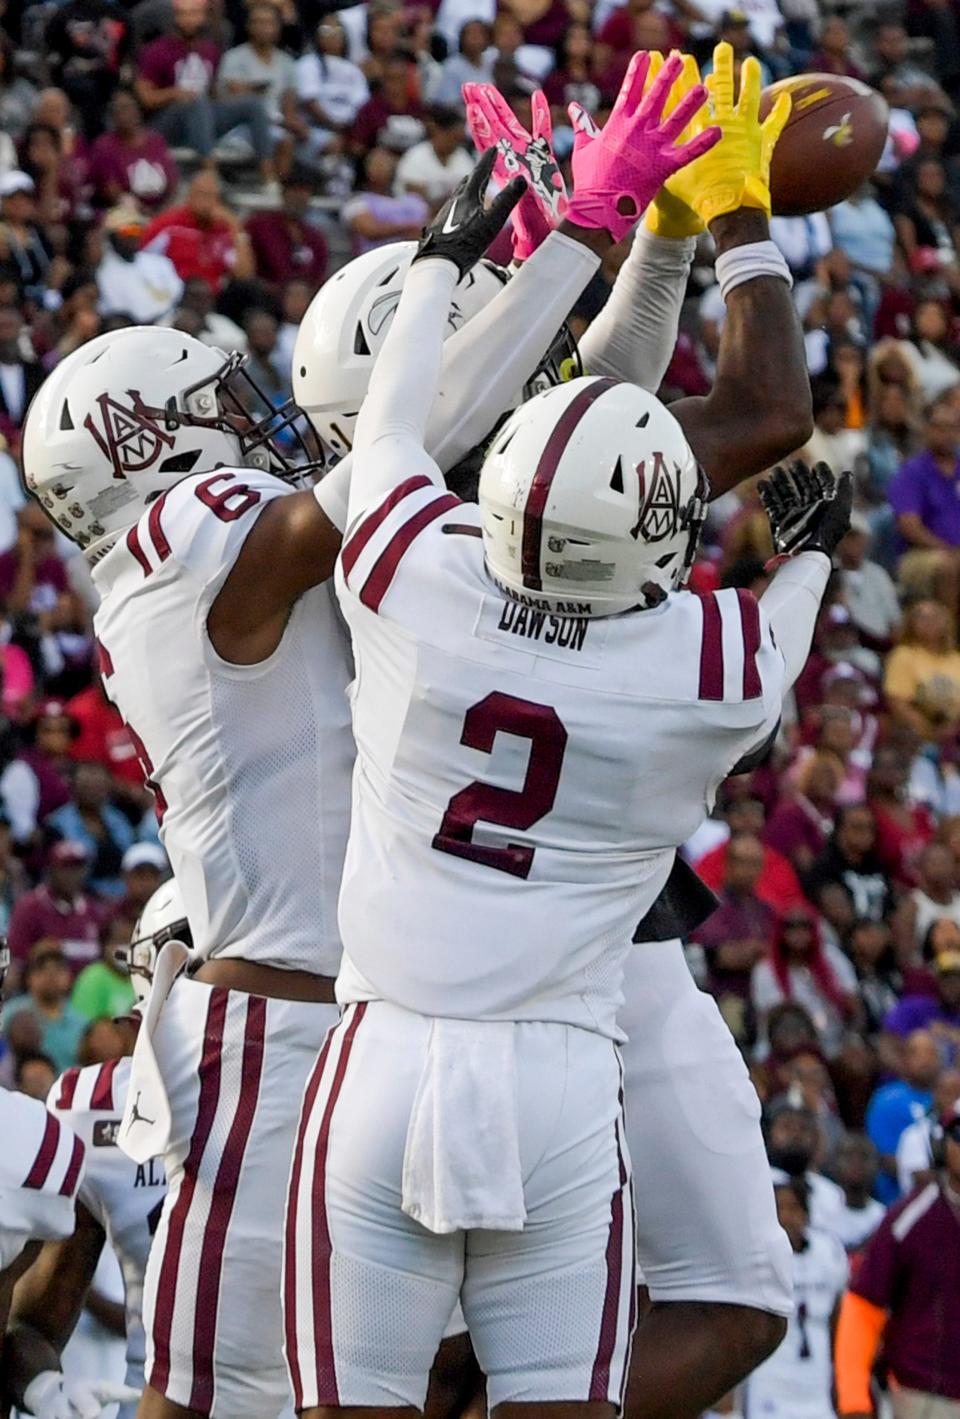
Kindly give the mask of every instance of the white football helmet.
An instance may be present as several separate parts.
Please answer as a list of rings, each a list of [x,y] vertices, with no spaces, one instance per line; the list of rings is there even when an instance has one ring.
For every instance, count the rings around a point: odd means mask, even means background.
[[[481,469],[479,493],[487,569],[508,594],[531,604],[565,612],[597,617],[653,604],[683,583],[694,558],[706,509],[708,483],[677,421],[656,397],[635,385],[606,378],[582,377],[547,390],[515,410],[497,434]]]
[[[130,946],[116,950],[117,961],[126,964],[138,1007],[142,1006],[150,993],[157,956],[163,945],[172,940],[180,941],[192,951],[193,940],[180,889],[172,876],[154,892],[143,909],[133,929]]]
[[[245,372],[243,355],[228,355],[174,329],[136,326],[104,334],[85,344],[58,364],[42,385],[28,411],[23,438],[24,481],[59,527],[95,560],[140,517],[150,501],[189,473],[228,467],[257,466],[282,475],[303,474],[303,467],[294,469],[272,440],[282,430],[292,430],[299,413],[290,403],[277,411]]]
[[[415,240],[380,246],[352,260],[324,284],[311,303],[299,327],[292,362],[292,383],[295,403],[306,413],[319,437],[340,458],[352,448],[357,416],[368,388],[373,366],[398,306],[404,281],[417,248]],[[505,270],[483,260],[464,275],[456,286],[449,313],[446,335],[454,333],[489,302],[509,278]]]

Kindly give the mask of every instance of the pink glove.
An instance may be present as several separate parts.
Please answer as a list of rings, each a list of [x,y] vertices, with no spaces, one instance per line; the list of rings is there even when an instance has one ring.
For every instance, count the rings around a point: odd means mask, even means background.
[[[494,175],[502,186],[519,174],[527,179],[527,190],[512,215],[514,259],[526,260],[537,248],[565,214],[567,205],[566,190],[551,146],[552,132],[549,105],[544,94],[538,89],[531,98],[533,133],[528,133],[518,121],[506,101],[492,84],[465,83],[462,88],[470,131],[477,150],[482,153],[492,147],[498,149]]]
[[[572,164],[575,190],[566,217],[582,227],[606,229],[616,243],[625,237],[668,177],[712,148],[722,135],[719,127],[710,127],[679,147],[674,142],[704,103],[708,93],[702,85],[695,85],[666,118],[661,117],[671,89],[683,66],[679,55],[671,55],[644,94],[650,62],[648,51],[634,54],[607,123],[600,131],[580,104],[571,104],[568,111],[576,134]]]

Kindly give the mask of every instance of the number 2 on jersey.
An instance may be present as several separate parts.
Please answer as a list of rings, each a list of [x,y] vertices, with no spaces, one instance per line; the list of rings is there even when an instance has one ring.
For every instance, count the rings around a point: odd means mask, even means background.
[[[553,809],[568,736],[554,708],[495,691],[466,711],[460,742],[467,747],[491,754],[497,734],[504,732],[530,741],[530,753],[522,789],[506,789],[475,780],[450,798],[439,830],[431,842],[434,849],[525,879],[530,874],[535,848],[513,843],[498,847],[473,842],[473,832],[478,822],[516,830],[528,830]]]

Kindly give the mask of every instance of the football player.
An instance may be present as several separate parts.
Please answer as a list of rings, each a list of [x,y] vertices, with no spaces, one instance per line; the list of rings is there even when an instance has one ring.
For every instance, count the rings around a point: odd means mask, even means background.
[[[286,466],[274,435],[295,425],[295,407],[257,419],[248,414],[243,364],[172,330],[112,331],[58,364],[29,411],[24,433],[24,479],[56,523],[86,550],[101,599],[96,626],[104,685],[130,728],[156,797],[162,837],[183,894],[194,943],[188,972],[181,945],[170,941],[158,960],[154,987],[137,1041],[120,1140],[136,1162],[162,1154],[169,1187],[145,1279],[146,1379],[139,1419],[174,1419],[185,1414],[267,1419],[281,1410],[288,1394],[280,1315],[284,1190],[276,1184],[293,1149],[299,1095],[328,1027],[338,1016],[332,985],[341,957],[335,910],[348,826],[353,747],[345,689],[353,671],[330,583],[345,510],[345,480],[338,470],[308,491],[296,491],[269,470]],[[484,312],[515,361],[477,363],[470,326],[449,341],[448,366],[473,371],[471,396],[437,423],[440,441],[473,443],[516,388],[516,369],[533,368],[570,305],[554,274],[559,249],[583,286],[598,264],[596,229],[566,224]],[[660,121],[673,70],[650,105],[629,113],[625,139],[644,137],[639,160],[626,166],[629,200],[707,149],[716,139],[712,131],[675,145],[682,124],[704,102],[703,90],[684,96],[685,108]]]
[[[7,1372],[13,1379],[18,1403],[42,1387],[53,1397],[64,1382],[59,1370],[61,1353],[73,1332],[105,1243],[115,1250],[123,1274],[127,1345],[127,1399],[119,1411],[119,1419],[132,1419],[144,1381],[145,1340],[142,1313],[145,1268],[167,1188],[161,1158],[137,1164],[118,1148],[117,1137],[130,1083],[131,1059],[125,1057],[105,1064],[67,1070],[53,1086],[47,1107],[74,1130],[86,1147],[87,1166],[78,1194],[76,1227],[70,1238],[48,1242],[15,1290],[7,1348]],[[172,878],[155,891],[136,924],[126,955],[138,1011],[142,1010],[150,990],[157,953],[169,939],[192,944],[181,895]],[[40,1419],[59,1419],[50,1403],[27,1407]]]
[[[481,167],[421,243],[357,423],[347,531],[337,585],[358,661],[353,706],[358,755],[352,826],[339,908],[345,951],[337,992],[347,1007],[310,1080],[290,1185],[296,1228],[286,1275],[295,1277],[292,1364],[309,1418],[346,1407],[421,1406],[430,1355],[458,1294],[494,1408],[577,1404],[604,1415],[620,1403],[633,1321],[631,1200],[615,1048],[619,980],[631,930],[667,884],[676,854],[731,769],[767,744],[779,721],[782,694],[803,668],[834,545],[848,523],[852,487],[824,470],[776,474],[767,494],[777,546],[800,554],[779,573],[762,609],[749,595],[673,596],[695,553],[708,488],[692,447],[701,408],[688,429],[647,392],[609,379],[573,380],[525,403],[496,434],[481,473],[479,511],[445,492],[440,470],[423,446],[452,292],[489,237]],[[734,113],[730,99],[727,158],[706,185],[708,219],[724,250],[734,342],[767,295],[779,307],[775,261],[748,247],[762,217],[739,206],[765,184],[772,147],[753,106]],[[617,184],[596,185],[588,211],[575,194],[567,217],[617,229]],[[382,1295],[375,1328],[357,1296]],[[617,111],[594,144],[615,144]],[[805,378],[794,387],[803,421]]]
[[[626,1129],[636,1178],[638,1259],[645,1283],[639,1301],[647,1312],[634,1340],[627,1410],[632,1419],[693,1419],[731,1389],[779,1344],[792,1306],[788,1246],[777,1222],[756,1098],[739,1053],[712,1000],[697,989],[686,966],[679,934],[713,910],[713,898],[678,858],[664,893],[636,930],[625,962],[622,1012]],[[769,279],[762,269],[736,290],[730,309],[737,328],[724,342],[715,388],[707,400],[686,400],[673,406],[707,471],[712,497],[802,444],[809,421],[802,343],[785,268],[762,243],[756,256],[772,263]],[[317,295],[301,328],[292,375],[318,434],[340,452],[350,447],[375,357],[383,345],[416,244],[399,242],[353,261]],[[655,393],[675,345],[679,315],[702,218],[673,188],[682,178],[669,181],[650,205],[606,305],[578,343],[583,365],[591,372],[630,380]],[[524,171],[526,148],[549,141],[548,109],[535,98],[533,134],[523,131],[506,102],[489,86],[466,86],[467,111],[478,147],[507,153],[513,171]],[[498,283],[487,262],[479,264],[471,282],[459,281],[447,320],[452,330],[475,320]],[[521,259],[537,248],[528,228],[539,222],[539,242],[555,219],[549,191],[525,226],[536,183],[514,215],[515,252]],[[757,182],[724,245],[765,235],[766,187]],[[714,189],[727,159],[723,144],[695,163],[704,199]],[[757,133],[749,108],[735,115],[728,101],[724,124]],[[714,59],[722,84],[732,84],[730,46],[721,45]],[[687,59],[674,98],[696,83],[696,67]],[[431,442],[431,417],[426,443],[448,475],[453,467],[446,450]],[[571,114],[586,142],[583,114]],[[463,486],[459,467],[450,481],[456,491]],[[457,400],[441,375],[442,395]]]

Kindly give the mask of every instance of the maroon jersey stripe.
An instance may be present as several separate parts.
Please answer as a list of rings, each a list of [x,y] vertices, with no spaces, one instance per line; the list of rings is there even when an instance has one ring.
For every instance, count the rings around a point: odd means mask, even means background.
[[[60,1134],[60,1126],[52,1114],[47,1113],[42,1140],[33,1164],[23,1184],[24,1188],[41,1190],[48,1178],[57,1150]]]
[[[546,442],[528,492],[523,514],[521,553],[522,576],[524,585],[534,591],[543,588],[540,573],[543,517],[552,484],[561,458],[577,426],[594,402],[618,381],[611,378],[603,378],[596,381],[576,396],[566,408]]]
[[[298,1412],[304,1407],[302,1380],[297,1346],[296,1285],[296,1251],[297,1203],[303,1167],[305,1137],[319,1089],[334,1033],[332,1028],[327,1035],[306,1090],[302,1107],[288,1193],[289,1197],[285,1228],[284,1314],[287,1354],[295,1403],[294,1408]],[[301,1266],[310,1259],[300,1257]]]
[[[151,505],[148,517],[148,526],[151,539],[160,562],[167,560],[171,554],[171,548],[163,530],[161,522],[161,515],[167,496],[166,492]]]
[[[460,504],[460,500],[453,494],[445,494],[428,503],[410,518],[396,533],[375,563],[360,593],[360,602],[376,613],[391,584],[402,557],[416,537],[431,523]]]
[[[237,1188],[258,1099],[262,1072],[267,1001],[260,997],[249,997],[245,1024],[239,1099],[217,1172],[212,1201],[203,1236],[194,1316],[193,1385],[188,1407],[206,1413],[213,1405],[213,1362],[218,1314],[218,1303],[224,1251]]]
[[[135,524],[128,532],[126,538],[127,547],[142,569],[145,577],[150,575],[152,571],[151,565],[143,551],[140,541],[138,528]]]
[[[698,696],[701,700],[722,701],[724,688],[724,671],[721,611],[714,592],[701,597],[703,624],[699,676],[699,687]]]
[[[423,474],[406,480],[398,485],[375,510],[362,520],[356,530],[343,547],[341,557],[344,576],[348,578],[357,560],[370,540],[392,510],[409,495],[419,489],[431,486],[431,480]]]
[[[759,698],[763,692],[757,660],[761,639],[759,608],[755,598],[747,589],[739,588],[737,590],[744,644],[743,695],[744,700]]]
[[[114,1059],[104,1064],[101,1068],[92,1092],[90,1106],[92,1110],[112,1110],[114,1106],[112,1085],[114,1076],[119,1060]]]
[[[314,1340],[320,1405],[339,1405],[333,1341],[330,1267],[332,1248],[326,1211],[325,1190],[326,1159],[332,1118],[343,1083],[354,1039],[366,1009],[366,1003],[356,1004],[354,1015],[346,1029],[317,1139],[312,1201],[312,1224],[313,1246],[312,1268]]]
[[[72,1196],[76,1187],[84,1154],[84,1146],[79,1138],[75,1138],[69,1164],[59,1191],[59,1195],[66,1197]]]
[[[158,1284],[154,1323],[154,1362],[147,1382],[164,1395],[169,1380],[172,1327],[179,1266],[186,1224],[196,1188],[199,1168],[215,1118],[220,1091],[223,1034],[229,993],[216,987],[212,990],[205,1023],[204,1048],[200,1068],[200,1089],[196,1122],[184,1168],[184,1176],[177,1199],[171,1213]]]
[[[59,1110],[68,1110],[72,1108],[81,1070],[77,1066],[65,1071],[60,1080],[60,1092],[55,1107]]]

